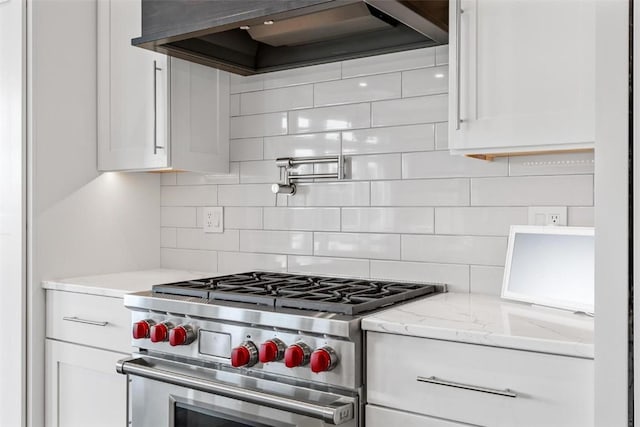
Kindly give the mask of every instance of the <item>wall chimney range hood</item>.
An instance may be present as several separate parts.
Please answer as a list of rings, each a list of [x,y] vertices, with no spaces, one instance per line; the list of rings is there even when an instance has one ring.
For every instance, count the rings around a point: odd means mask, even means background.
[[[151,0],[142,0],[142,36],[132,40],[132,44],[182,59],[243,75],[255,74],[443,44],[448,42],[448,0],[399,1],[394,0]]]

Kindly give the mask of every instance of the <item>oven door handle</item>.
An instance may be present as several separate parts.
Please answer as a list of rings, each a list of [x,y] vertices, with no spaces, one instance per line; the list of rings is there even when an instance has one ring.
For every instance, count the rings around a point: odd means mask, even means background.
[[[342,424],[354,418],[354,403],[339,399],[327,405],[305,401],[252,389],[244,388],[233,385],[192,376],[152,367],[142,358],[125,358],[117,362],[116,369],[118,373],[125,375],[132,375],[209,393],[298,414],[322,420],[333,425]]]

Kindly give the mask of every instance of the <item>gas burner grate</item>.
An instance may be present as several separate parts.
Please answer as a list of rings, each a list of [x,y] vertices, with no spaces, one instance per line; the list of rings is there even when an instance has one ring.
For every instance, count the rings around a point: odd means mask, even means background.
[[[154,286],[152,291],[156,294],[181,295],[212,300],[230,301],[255,304],[279,308],[303,309],[351,315],[359,314],[428,294],[439,292],[438,286],[434,284],[388,282],[314,276],[307,276],[283,273],[257,272],[246,273]]]

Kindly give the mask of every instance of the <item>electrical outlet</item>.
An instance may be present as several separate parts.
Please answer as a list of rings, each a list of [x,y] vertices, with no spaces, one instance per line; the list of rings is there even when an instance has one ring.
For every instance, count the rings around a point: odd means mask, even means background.
[[[221,207],[203,207],[203,229],[205,233],[222,233],[224,229],[223,224],[224,223],[223,208]]]
[[[529,207],[528,215],[529,217],[529,225],[537,225],[541,226],[552,225],[567,226],[567,207],[563,206],[549,207],[545,206],[543,207]]]

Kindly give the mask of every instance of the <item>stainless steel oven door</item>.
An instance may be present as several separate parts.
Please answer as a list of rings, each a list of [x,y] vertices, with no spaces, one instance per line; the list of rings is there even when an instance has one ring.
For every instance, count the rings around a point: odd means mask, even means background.
[[[130,422],[132,427],[194,427],[207,426],[242,427],[246,426],[257,427],[322,427],[334,425],[345,427],[357,427],[360,413],[358,396],[317,390],[265,379],[245,376],[234,373],[151,357],[145,356],[124,359],[118,362],[117,371],[130,376],[129,390],[131,402]]]

